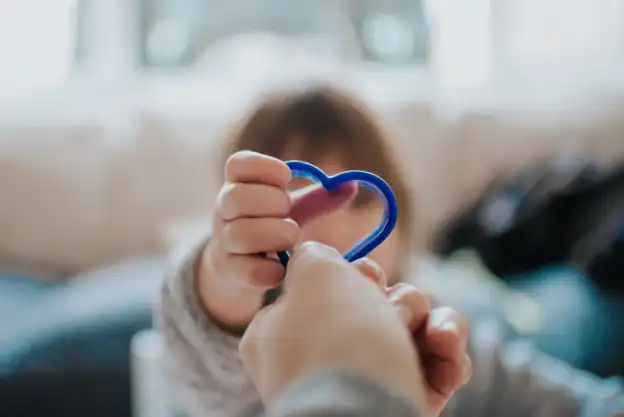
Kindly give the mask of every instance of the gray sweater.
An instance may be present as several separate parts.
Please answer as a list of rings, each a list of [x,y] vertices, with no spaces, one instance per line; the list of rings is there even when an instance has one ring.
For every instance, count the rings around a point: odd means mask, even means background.
[[[519,417],[540,416],[624,416],[624,389],[618,380],[603,380],[565,365],[534,350],[529,343],[521,341],[505,342],[497,328],[489,323],[473,323],[470,350],[474,369],[472,381],[457,392],[441,416]],[[238,353],[238,338],[219,329],[201,309],[195,288],[195,265],[208,240],[205,239],[174,254],[169,272],[162,287],[161,301],[156,314],[157,325],[164,336],[167,352],[167,363],[174,386],[176,403],[190,417],[216,417],[261,416],[263,411],[258,394],[244,372]]]

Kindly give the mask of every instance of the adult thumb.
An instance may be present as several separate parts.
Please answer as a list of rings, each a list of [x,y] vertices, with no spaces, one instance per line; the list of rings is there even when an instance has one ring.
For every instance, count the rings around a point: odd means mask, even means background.
[[[317,289],[326,285],[327,281],[334,281],[339,278],[353,268],[335,248],[313,241],[308,241],[302,243],[295,248],[294,253],[289,263],[284,280],[285,291],[288,292],[297,287],[306,291]]]

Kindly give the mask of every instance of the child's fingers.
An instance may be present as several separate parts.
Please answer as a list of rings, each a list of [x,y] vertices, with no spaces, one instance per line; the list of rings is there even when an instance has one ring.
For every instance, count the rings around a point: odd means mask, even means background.
[[[225,254],[223,261],[227,263],[228,267],[228,272],[232,278],[232,282],[238,284],[242,287],[261,290],[267,290],[276,287],[283,279],[285,271],[284,267],[278,261],[257,255],[247,255]]]
[[[416,331],[425,326],[430,312],[430,306],[428,298],[422,291],[411,285],[400,283],[393,287],[388,293],[388,297],[390,301],[396,308],[405,323],[411,331]]]
[[[357,185],[354,183],[345,183],[335,190],[329,191],[322,187],[317,185],[310,186],[296,192],[291,195],[292,202],[290,211],[288,216],[294,220],[301,226],[309,222],[342,206],[353,198],[357,193]]]
[[[299,227],[293,220],[289,219],[267,218],[256,219],[248,218],[241,218],[222,225],[219,241],[220,248],[227,253],[236,254],[255,254],[263,252],[273,252],[291,249],[296,244],[299,234]]]
[[[363,258],[354,262],[353,265],[364,275],[369,278],[374,282],[381,288],[385,288],[387,284],[387,278],[382,268],[376,263],[369,258]]]
[[[272,185],[281,188],[285,188],[292,178],[292,173],[286,164],[282,161],[276,158],[250,151],[239,151],[230,156],[226,162],[225,167],[225,177],[227,182],[235,183],[239,182],[244,183],[258,183]]]
[[[248,217],[252,218],[267,217],[274,217],[281,218],[286,217],[290,209],[291,204],[290,197],[283,189],[269,185],[261,184],[227,183],[222,188],[217,198],[216,209],[222,220],[229,221],[238,218]]]

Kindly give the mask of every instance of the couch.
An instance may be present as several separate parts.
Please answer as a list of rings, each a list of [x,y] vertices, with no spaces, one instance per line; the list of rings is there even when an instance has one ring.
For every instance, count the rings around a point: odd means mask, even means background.
[[[54,118],[36,113],[19,118],[0,115],[0,268],[15,297],[0,306],[10,320],[2,324],[0,343],[0,394],[13,400],[0,402],[14,412],[29,404],[33,415],[56,409],[59,415],[126,415],[130,412],[129,347],[133,333],[151,326],[150,309],[166,269],[165,254],[205,225],[216,190],[220,139],[238,119],[247,105],[218,107],[214,97],[203,102],[196,99],[188,109],[151,106],[126,95],[104,106],[83,105],[78,115]],[[432,236],[457,209],[467,203],[496,176],[509,175],[563,149],[580,150],[600,161],[613,162],[624,158],[624,107],[620,98],[607,96],[540,107],[529,96],[515,101],[503,95],[467,95],[475,100],[452,101],[446,94],[431,92],[418,97],[387,99],[398,86],[384,81],[385,96],[372,89],[362,97],[379,111],[388,130],[395,136],[402,161],[418,199],[417,249],[425,250]],[[381,76],[375,75],[369,83],[377,82]]]

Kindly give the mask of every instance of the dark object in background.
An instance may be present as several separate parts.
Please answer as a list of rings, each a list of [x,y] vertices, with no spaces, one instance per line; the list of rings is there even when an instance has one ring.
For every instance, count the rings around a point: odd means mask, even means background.
[[[588,264],[586,271],[589,276],[603,288],[608,291],[621,292],[624,287],[624,233],[621,233],[616,241],[609,249],[602,252]]]
[[[496,275],[505,279],[550,265],[569,265],[585,271],[604,290],[624,292],[624,278],[622,274],[624,259],[624,165],[612,170],[578,160],[567,164],[554,164],[529,171],[510,181],[494,184],[479,201],[453,220],[436,241],[435,250],[439,255],[445,256],[458,249],[470,247],[479,253],[485,265]]]
[[[621,319],[624,306],[624,166],[609,169],[578,160],[563,164],[550,164],[528,171],[509,181],[496,183],[488,189],[481,199],[451,222],[438,238],[436,248],[438,254],[444,256],[462,248],[473,248],[480,256],[485,266],[513,288],[530,295],[544,305],[549,314],[544,327],[529,337],[544,351],[563,360],[604,377],[614,375],[624,376],[624,350],[616,348],[624,343],[624,327]],[[545,273],[549,267],[571,267],[579,273],[566,275]],[[572,355],[569,350],[570,346],[576,346]]]

